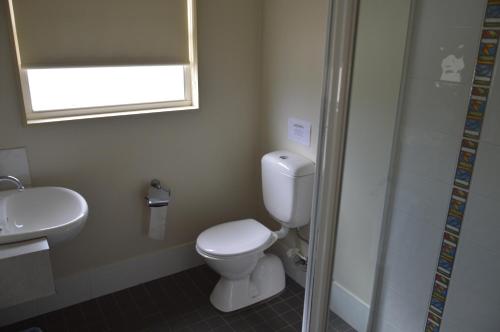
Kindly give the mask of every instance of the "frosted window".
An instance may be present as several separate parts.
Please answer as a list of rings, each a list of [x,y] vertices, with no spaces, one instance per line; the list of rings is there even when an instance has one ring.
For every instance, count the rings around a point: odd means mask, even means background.
[[[27,69],[29,90],[33,112],[125,105],[178,101],[186,100],[184,69],[184,65],[167,65],[165,66],[130,66],[108,67],[64,68],[36,69]]]

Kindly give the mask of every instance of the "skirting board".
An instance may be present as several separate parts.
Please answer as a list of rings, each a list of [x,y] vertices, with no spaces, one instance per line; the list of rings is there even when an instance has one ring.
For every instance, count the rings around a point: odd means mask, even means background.
[[[0,310],[0,327],[65,307],[92,299],[104,295],[185,270],[203,264],[203,259],[196,253],[194,242],[135,257],[65,277],[55,280],[56,294],[43,298]]]
[[[332,290],[332,295],[330,299],[330,309],[352,326],[356,331],[363,332],[367,331],[370,308],[371,307],[334,280]]]
[[[371,307],[351,292],[338,283],[333,281],[332,294],[330,301],[330,309],[355,329],[359,332],[363,332],[367,331],[370,308]],[[287,256],[287,252],[290,248],[285,245],[282,241],[278,241],[268,251],[280,257],[284,263],[285,269],[288,276],[301,285],[305,287],[306,273],[295,266],[292,260]]]

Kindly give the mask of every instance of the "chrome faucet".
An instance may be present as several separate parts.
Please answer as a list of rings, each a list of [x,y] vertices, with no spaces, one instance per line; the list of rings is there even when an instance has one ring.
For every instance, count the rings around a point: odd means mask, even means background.
[[[17,190],[21,191],[25,189],[24,186],[21,181],[17,178],[13,176],[8,175],[6,176],[0,176],[0,182],[7,181],[5,182],[10,182],[16,184],[17,188]]]

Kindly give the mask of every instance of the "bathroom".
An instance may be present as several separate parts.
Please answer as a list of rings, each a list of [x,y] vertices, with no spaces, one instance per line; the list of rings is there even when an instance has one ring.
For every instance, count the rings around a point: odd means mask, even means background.
[[[0,6],[0,176],[18,177],[26,189],[18,191],[11,180],[0,181],[0,229],[6,229],[4,197],[50,187],[69,188],[82,205],[81,226],[64,241],[46,240],[44,235],[12,240],[0,231],[0,331],[474,331],[500,331],[500,243],[500,223],[494,207],[500,196],[500,119],[500,95],[495,84],[500,0],[185,0],[126,2],[110,0],[96,11],[75,10],[98,5],[94,0],[61,6],[63,0],[3,0]],[[163,108],[101,108],[37,112],[30,109],[35,100],[34,81],[27,85],[28,70],[136,65],[158,65],[157,31],[150,36],[131,36],[133,47],[120,39],[120,29],[110,29],[123,56],[108,57],[79,47],[98,38],[99,25],[73,24],[103,18],[125,28],[131,21],[114,14],[117,8],[135,17],[134,23],[178,24],[185,33],[172,52],[182,51],[186,98],[191,104],[169,104]],[[213,226],[252,218],[266,235],[265,257],[275,257],[276,272],[262,284],[276,286],[268,297],[223,308],[212,295],[221,275],[196,241]],[[297,177],[314,178],[299,202],[310,216],[289,229],[268,204],[264,156],[277,151],[286,158],[269,164],[290,166],[295,157],[309,170]],[[67,37],[74,28],[92,37],[74,44],[69,37],[53,47],[35,47],[55,41],[44,29]],[[224,241],[251,239],[248,232],[238,231],[216,243],[223,249],[231,249]],[[31,211],[50,199],[48,192],[20,209]],[[175,6],[167,21],[155,7]],[[46,102],[75,102],[68,95],[47,98]],[[35,60],[49,56],[50,67]],[[64,11],[74,13],[71,20],[62,19]],[[188,20],[175,16],[183,7]],[[150,83],[138,81],[136,88]],[[275,192],[282,187],[270,185]]]

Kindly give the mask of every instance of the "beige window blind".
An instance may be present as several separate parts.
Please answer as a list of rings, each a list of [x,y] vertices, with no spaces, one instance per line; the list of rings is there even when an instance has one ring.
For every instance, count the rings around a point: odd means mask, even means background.
[[[18,60],[22,68],[53,67],[67,67],[168,64],[189,64],[189,45],[188,12],[186,0],[10,0],[18,46]]]
[[[196,28],[196,0],[8,0],[14,45],[24,106],[26,124],[32,124],[93,118],[199,109]]]

